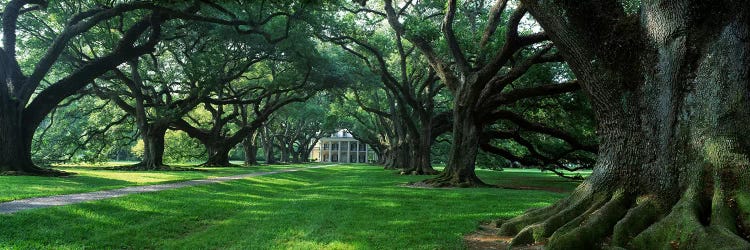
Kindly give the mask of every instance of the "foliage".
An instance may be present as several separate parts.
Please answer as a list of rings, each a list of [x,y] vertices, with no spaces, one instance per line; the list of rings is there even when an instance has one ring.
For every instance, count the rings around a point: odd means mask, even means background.
[[[206,151],[202,144],[194,138],[190,138],[185,132],[170,130],[165,135],[165,146],[164,159],[165,163],[187,163],[200,161],[206,158]],[[138,140],[131,148],[130,150],[133,155],[139,157],[143,157],[144,148],[144,144],[142,140]]]
[[[59,107],[43,121],[41,128],[36,131],[33,142],[32,149],[34,160],[41,163],[70,162],[98,162],[107,161],[116,157],[115,155],[129,147],[136,137],[132,119],[110,102],[89,96],[79,96],[73,98]]]

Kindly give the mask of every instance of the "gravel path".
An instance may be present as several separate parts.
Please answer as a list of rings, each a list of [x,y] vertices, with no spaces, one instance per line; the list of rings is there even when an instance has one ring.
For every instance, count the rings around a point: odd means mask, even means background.
[[[31,209],[80,203],[90,201],[119,197],[131,194],[151,192],[174,189],[185,187],[218,183],[242,179],[250,177],[292,172],[304,170],[328,167],[334,165],[323,165],[310,167],[287,169],[265,172],[261,172],[246,174],[205,179],[193,180],[181,182],[141,186],[128,187],[117,189],[75,194],[60,195],[9,201],[11,202],[0,203],[0,214],[11,214],[20,211]]]

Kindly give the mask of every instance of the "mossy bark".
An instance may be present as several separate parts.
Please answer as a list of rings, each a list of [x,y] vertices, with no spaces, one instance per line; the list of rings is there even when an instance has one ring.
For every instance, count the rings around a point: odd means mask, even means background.
[[[411,159],[411,163],[410,167],[405,169],[404,172],[417,175],[434,175],[439,173],[431,166],[432,127],[432,118],[429,114],[425,114],[420,117],[421,130],[418,136],[412,140],[410,152],[412,152],[410,159]]]
[[[232,146],[229,145],[225,142],[219,141],[207,144],[206,146],[208,153],[208,158],[206,162],[202,164],[203,166],[218,167],[222,167],[235,166],[229,162],[229,153]]]
[[[547,208],[534,210],[506,222],[501,228],[503,234],[516,235],[513,245],[521,245],[536,242],[545,242],[548,249],[594,249],[608,247],[618,247],[630,249],[708,249],[717,247],[729,249],[750,249],[747,216],[750,210],[747,200],[750,180],[750,136],[747,132],[750,114],[750,3],[730,1],[703,4],[693,1],[643,2],[639,14],[627,14],[602,1],[548,2],[525,0],[524,4],[545,29],[563,54],[590,97],[597,117],[600,146],[598,161],[591,176],[570,196]]]
[[[476,176],[475,169],[476,158],[479,145],[479,134],[482,128],[477,125],[477,119],[472,109],[475,100],[467,103],[456,101],[453,113],[454,114],[453,133],[453,143],[449,152],[449,159],[444,171],[435,178],[424,180],[423,183],[429,185],[437,187],[480,187],[489,186]],[[456,98],[456,100],[472,100],[468,98]]]

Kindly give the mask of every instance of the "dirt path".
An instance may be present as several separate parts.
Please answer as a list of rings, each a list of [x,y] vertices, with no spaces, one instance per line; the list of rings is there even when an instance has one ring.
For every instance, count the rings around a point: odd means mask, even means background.
[[[470,234],[464,236],[464,241],[468,249],[473,250],[507,249],[520,250],[539,250],[543,249],[543,245],[532,245],[509,248],[509,242],[513,239],[510,237],[498,236],[498,228],[496,222],[490,222],[488,223],[483,223],[479,226],[478,230]]]
[[[310,167],[287,169],[230,176],[203,179],[172,183],[141,186],[126,187],[118,189],[74,194],[60,195],[16,200],[4,203],[0,203],[0,214],[10,214],[24,210],[54,206],[59,206],[118,197],[131,194],[153,192],[193,186],[212,184],[242,179],[252,177],[282,173],[294,172],[308,169],[312,169],[328,167],[333,165],[321,165]]]

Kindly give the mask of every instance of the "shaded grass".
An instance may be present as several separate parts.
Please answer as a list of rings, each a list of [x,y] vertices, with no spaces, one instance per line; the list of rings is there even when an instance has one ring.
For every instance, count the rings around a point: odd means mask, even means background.
[[[3,202],[26,198],[96,191],[120,188],[130,186],[146,185],[215,177],[235,175],[263,171],[268,171],[283,168],[301,167],[303,165],[278,165],[250,167],[196,168],[202,171],[137,171],[103,170],[107,167],[122,165],[124,163],[108,163],[97,165],[68,165],[54,167],[60,170],[76,173],[76,175],[61,177],[17,176],[0,176],[0,202]]]
[[[560,177],[550,171],[542,172],[537,169],[505,169],[500,172],[489,170],[477,170],[477,173],[486,172],[493,172],[494,174],[483,175],[479,174],[480,178],[490,183],[496,184],[500,186],[517,187],[529,187],[547,189],[555,189],[561,191],[571,191],[582,182]],[[584,177],[588,177],[591,173],[590,169],[589,171],[578,171],[574,174],[580,174]]]
[[[527,191],[490,188],[468,189],[422,189],[402,187],[404,183],[421,180],[425,176],[399,176],[378,167],[355,165],[257,177],[237,181],[144,194],[67,206],[26,211],[11,215],[0,215],[0,246],[11,248],[105,249],[109,248],[210,249],[463,249],[462,235],[475,230],[479,221],[518,215],[530,207],[545,206],[566,195],[543,191]],[[504,178],[509,172],[477,171],[479,175],[489,182],[515,181]],[[520,173],[531,178],[541,173]]]

